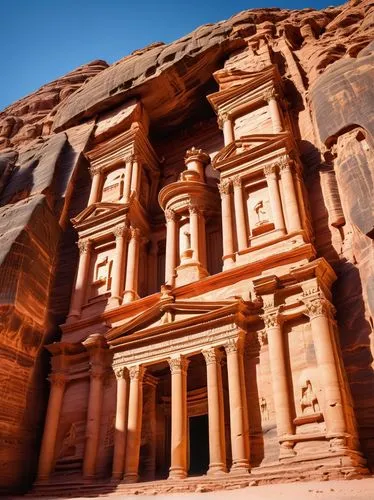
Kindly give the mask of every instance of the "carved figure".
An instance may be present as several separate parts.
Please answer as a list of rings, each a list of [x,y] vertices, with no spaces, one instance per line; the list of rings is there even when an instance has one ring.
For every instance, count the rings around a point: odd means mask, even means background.
[[[310,380],[306,380],[305,384],[302,388],[302,396],[300,400],[301,407],[303,414],[310,414],[319,412],[320,410],[316,394],[313,390]]]
[[[76,424],[72,423],[65,435],[61,446],[61,449],[59,454],[59,458],[61,458],[69,456],[74,456],[76,452],[76,437],[77,439]]]

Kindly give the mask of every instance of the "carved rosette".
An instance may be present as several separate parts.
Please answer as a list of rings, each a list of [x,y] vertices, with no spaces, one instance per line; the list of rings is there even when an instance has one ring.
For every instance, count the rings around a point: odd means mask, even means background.
[[[80,254],[84,254],[88,252],[90,248],[91,244],[91,241],[88,239],[81,239],[83,240],[79,240],[77,244],[79,249]]]
[[[188,364],[189,366],[190,361],[186,358],[182,356],[170,358],[168,360],[172,376],[174,374],[180,373],[187,374]]]
[[[269,88],[264,92],[263,96],[264,102],[265,100],[268,104],[271,100],[277,100],[278,96],[278,95],[276,92],[275,88]]]
[[[164,213],[165,213],[165,217],[167,221],[175,221],[177,220],[177,216],[174,210],[168,209],[166,209]]]
[[[218,188],[221,195],[221,196],[230,194],[231,182],[228,180],[223,180],[219,185],[218,183]]]
[[[319,297],[310,299],[304,300],[305,305],[307,310],[307,314],[311,320],[315,318],[320,316],[333,317],[335,313],[335,308],[327,299]]]
[[[212,364],[221,364],[222,357],[222,353],[215,348],[209,348],[203,350],[202,353],[205,359],[207,365]]]
[[[143,366],[139,365],[134,365],[128,368],[130,369],[128,369],[130,380],[133,381],[135,380],[138,381],[143,379],[145,373],[145,369]]]
[[[274,164],[271,164],[264,166],[264,170],[263,168],[264,174],[265,176],[269,176],[275,174],[276,174],[277,170],[277,163],[272,163]]]
[[[51,384],[51,386],[58,386],[62,387],[66,384],[67,380],[67,378],[66,374],[59,372],[53,372],[48,378],[48,379]]]

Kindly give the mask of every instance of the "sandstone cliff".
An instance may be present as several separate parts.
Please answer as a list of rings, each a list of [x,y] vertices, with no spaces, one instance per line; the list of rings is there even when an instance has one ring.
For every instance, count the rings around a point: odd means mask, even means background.
[[[345,365],[353,395],[362,446],[370,465],[374,464],[374,410],[373,335],[374,291],[373,244],[374,210],[372,206],[374,109],[373,81],[374,65],[374,5],[368,0],[354,0],[342,6],[319,11],[308,9],[297,11],[267,9],[244,11],[221,23],[202,26],[190,34],[170,44],[157,43],[135,52],[109,67],[104,61],[94,61],[43,87],[0,112],[0,303],[1,313],[0,348],[1,363],[0,370],[0,488],[27,486],[34,474],[45,404],[47,364],[43,354],[43,344],[59,338],[58,325],[65,321],[77,259],[76,237],[69,220],[86,206],[90,182],[84,153],[92,139],[97,119],[134,96],[141,99],[150,119],[150,133],[162,151],[162,138],[184,123],[213,119],[205,96],[217,88],[211,73],[225,66],[259,72],[270,63],[277,64],[286,88],[286,100],[303,162],[318,256],[324,256],[334,267],[339,277],[334,293]]]

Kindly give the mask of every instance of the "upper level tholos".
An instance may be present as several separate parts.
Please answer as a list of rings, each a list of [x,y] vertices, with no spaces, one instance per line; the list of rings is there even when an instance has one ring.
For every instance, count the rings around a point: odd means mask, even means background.
[[[218,117],[218,124],[223,130],[223,144],[213,151],[206,138],[210,134],[218,137],[220,132],[216,124],[212,133],[201,127],[198,133],[185,134],[175,149],[172,137],[163,137],[164,150],[160,152],[149,134],[148,118],[142,103],[133,100],[97,124],[92,149],[86,153],[92,176],[92,185],[87,208],[72,221],[79,236],[80,260],[68,318],[68,322],[158,292],[162,284],[179,287],[243,265],[251,265],[287,253],[292,261],[300,260],[307,261],[315,255],[310,240],[311,233],[300,163],[291,123],[283,97],[282,82],[276,66],[271,65],[260,72],[251,73],[233,69],[223,69],[214,74],[220,89],[207,97]],[[180,176],[168,175],[171,156],[176,157]],[[179,167],[184,158],[184,170]]]

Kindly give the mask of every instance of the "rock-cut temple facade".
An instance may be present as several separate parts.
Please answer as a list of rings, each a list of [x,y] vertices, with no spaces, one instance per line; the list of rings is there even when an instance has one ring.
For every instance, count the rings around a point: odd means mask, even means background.
[[[93,61],[0,112],[0,322],[0,483],[2,489],[33,487],[34,496],[73,490],[181,491],[205,484],[212,488],[280,481],[362,477],[374,466],[373,281],[373,155],[374,105],[373,6],[359,1],[321,11],[248,10],[216,25],[206,25],[170,45],[156,43],[110,66],[102,61]]]

